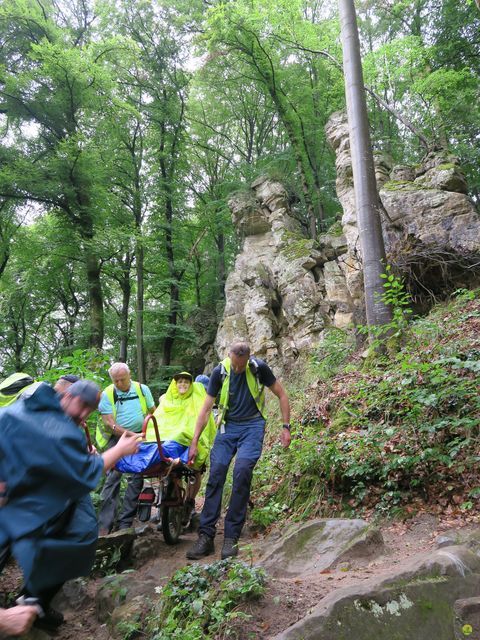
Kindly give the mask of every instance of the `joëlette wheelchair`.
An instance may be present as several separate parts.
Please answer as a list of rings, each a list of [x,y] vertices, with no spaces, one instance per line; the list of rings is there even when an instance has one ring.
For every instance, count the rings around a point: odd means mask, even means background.
[[[143,488],[138,500],[138,519],[143,522],[149,521],[151,517],[152,507],[156,507],[159,512],[159,524],[157,529],[161,530],[166,543],[172,545],[176,544],[184,528],[188,526],[194,505],[192,500],[188,498],[188,486],[197,483],[199,471],[193,469],[179,460],[166,457],[163,450],[157,421],[154,415],[148,414],[144,420],[142,427],[142,434],[144,438],[150,419],[153,423],[160,462],[150,467],[145,471],[139,474],[144,478],[151,479],[158,479],[158,486],[156,492],[152,485]]]

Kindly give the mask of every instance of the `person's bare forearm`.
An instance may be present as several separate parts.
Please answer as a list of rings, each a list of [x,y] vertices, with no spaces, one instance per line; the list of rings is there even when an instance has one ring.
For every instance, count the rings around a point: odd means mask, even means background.
[[[288,397],[285,392],[279,399],[280,408],[282,416],[283,422],[283,423],[288,424],[290,423],[290,407],[288,399]]]
[[[198,443],[202,433],[207,423],[210,412],[203,408],[200,412],[196,422],[194,434],[192,442]]]
[[[113,414],[102,414],[101,418],[104,424],[107,428],[110,433],[116,437],[120,437],[124,433],[129,430],[123,427],[117,423],[114,419]],[[155,405],[147,409],[147,415],[153,415],[156,409]]]
[[[106,450],[102,455],[104,466],[104,472],[108,471],[115,466],[116,462],[122,457],[116,450],[115,452],[115,447],[111,447],[113,448]]]
[[[116,437],[120,437],[127,429],[124,428],[117,423],[115,421],[112,414],[106,414],[101,416],[102,420],[104,424],[107,428],[110,433]]]
[[[279,381],[275,381],[275,383],[268,389],[278,397],[283,423],[287,425],[290,421],[290,407],[288,397],[283,387]]]

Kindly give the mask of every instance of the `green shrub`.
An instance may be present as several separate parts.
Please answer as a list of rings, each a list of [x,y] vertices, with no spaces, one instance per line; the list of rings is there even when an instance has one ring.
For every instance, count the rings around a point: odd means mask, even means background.
[[[324,381],[330,368],[316,370],[321,382],[310,386],[295,381],[293,442],[289,450],[284,451],[277,445],[266,450],[255,470],[254,479],[254,498],[257,515],[273,516],[277,505],[287,505],[275,513],[276,520],[287,517],[295,519],[343,513],[347,515],[375,507],[378,513],[400,513],[405,503],[442,496],[446,505],[456,493],[456,504],[466,511],[479,506],[480,397],[478,393],[480,368],[480,346],[478,334],[479,301],[476,293],[461,291],[453,301],[435,307],[428,316],[403,325],[403,347],[390,357],[373,357],[368,366],[351,373],[356,360],[350,358],[347,375],[345,364],[338,369],[339,374]],[[333,348],[326,354],[336,363],[333,354],[341,342],[332,338]]]
[[[69,374],[73,374],[85,379],[91,380],[101,387],[105,386],[109,380],[108,372],[109,360],[107,356],[103,353],[94,349],[89,349],[85,350],[77,349],[71,355],[63,357],[58,365],[44,372],[41,378],[45,381],[54,384],[62,375]]]
[[[287,505],[273,501],[262,507],[254,507],[250,515],[251,521],[255,525],[265,529],[279,520],[282,513],[288,509]]]
[[[320,380],[324,381],[329,379],[342,370],[355,348],[355,340],[352,332],[348,332],[334,327],[325,330],[323,341],[320,346],[316,348],[311,357],[310,365],[311,367],[311,374]]]

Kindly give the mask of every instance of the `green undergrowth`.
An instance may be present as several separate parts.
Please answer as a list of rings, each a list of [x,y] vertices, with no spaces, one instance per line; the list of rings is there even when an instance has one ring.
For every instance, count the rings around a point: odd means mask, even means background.
[[[183,567],[177,571],[163,588],[158,587],[159,600],[151,605],[150,611],[144,615],[142,620],[137,619],[126,625],[121,622],[117,630],[126,640],[135,637],[146,637],[152,640],[196,640],[212,638],[236,638],[239,624],[250,617],[239,609],[246,602],[260,598],[265,592],[266,575],[263,569],[237,560],[220,560],[208,565],[193,564]]]
[[[272,420],[265,452],[255,472],[252,520],[264,528],[284,518],[303,519],[316,516],[377,514],[400,515],[424,508],[450,513],[474,511],[480,504],[479,454],[480,450],[480,292],[461,290],[450,302],[437,305],[427,317],[417,319],[402,327],[402,348],[393,354],[363,358],[356,352],[351,337],[337,329],[327,335],[323,347],[314,355],[309,365],[289,388],[293,406],[294,439],[289,451],[283,451],[276,441],[275,425]]]

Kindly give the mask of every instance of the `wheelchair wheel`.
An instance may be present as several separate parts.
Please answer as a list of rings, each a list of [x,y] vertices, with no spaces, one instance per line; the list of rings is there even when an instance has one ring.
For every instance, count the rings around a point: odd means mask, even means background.
[[[143,504],[139,505],[138,509],[137,514],[139,521],[144,522],[146,522],[150,520],[151,516],[151,509],[152,511],[151,505],[147,505]]]
[[[183,526],[182,522],[184,509],[183,505],[175,506],[168,506],[166,505],[162,507],[162,516],[161,518],[162,532],[165,542],[170,545],[173,545],[177,543],[183,530]],[[166,491],[165,497],[167,500],[173,498],[175,494],[175,488],[173,482],[169,482]]]
[[[178,541],[183,529],[182,520],[183,514],[183,510],[182,506],[174,507],[164,506],[162,514],[162,532],[165,542],[170,545],[175,545]]]

